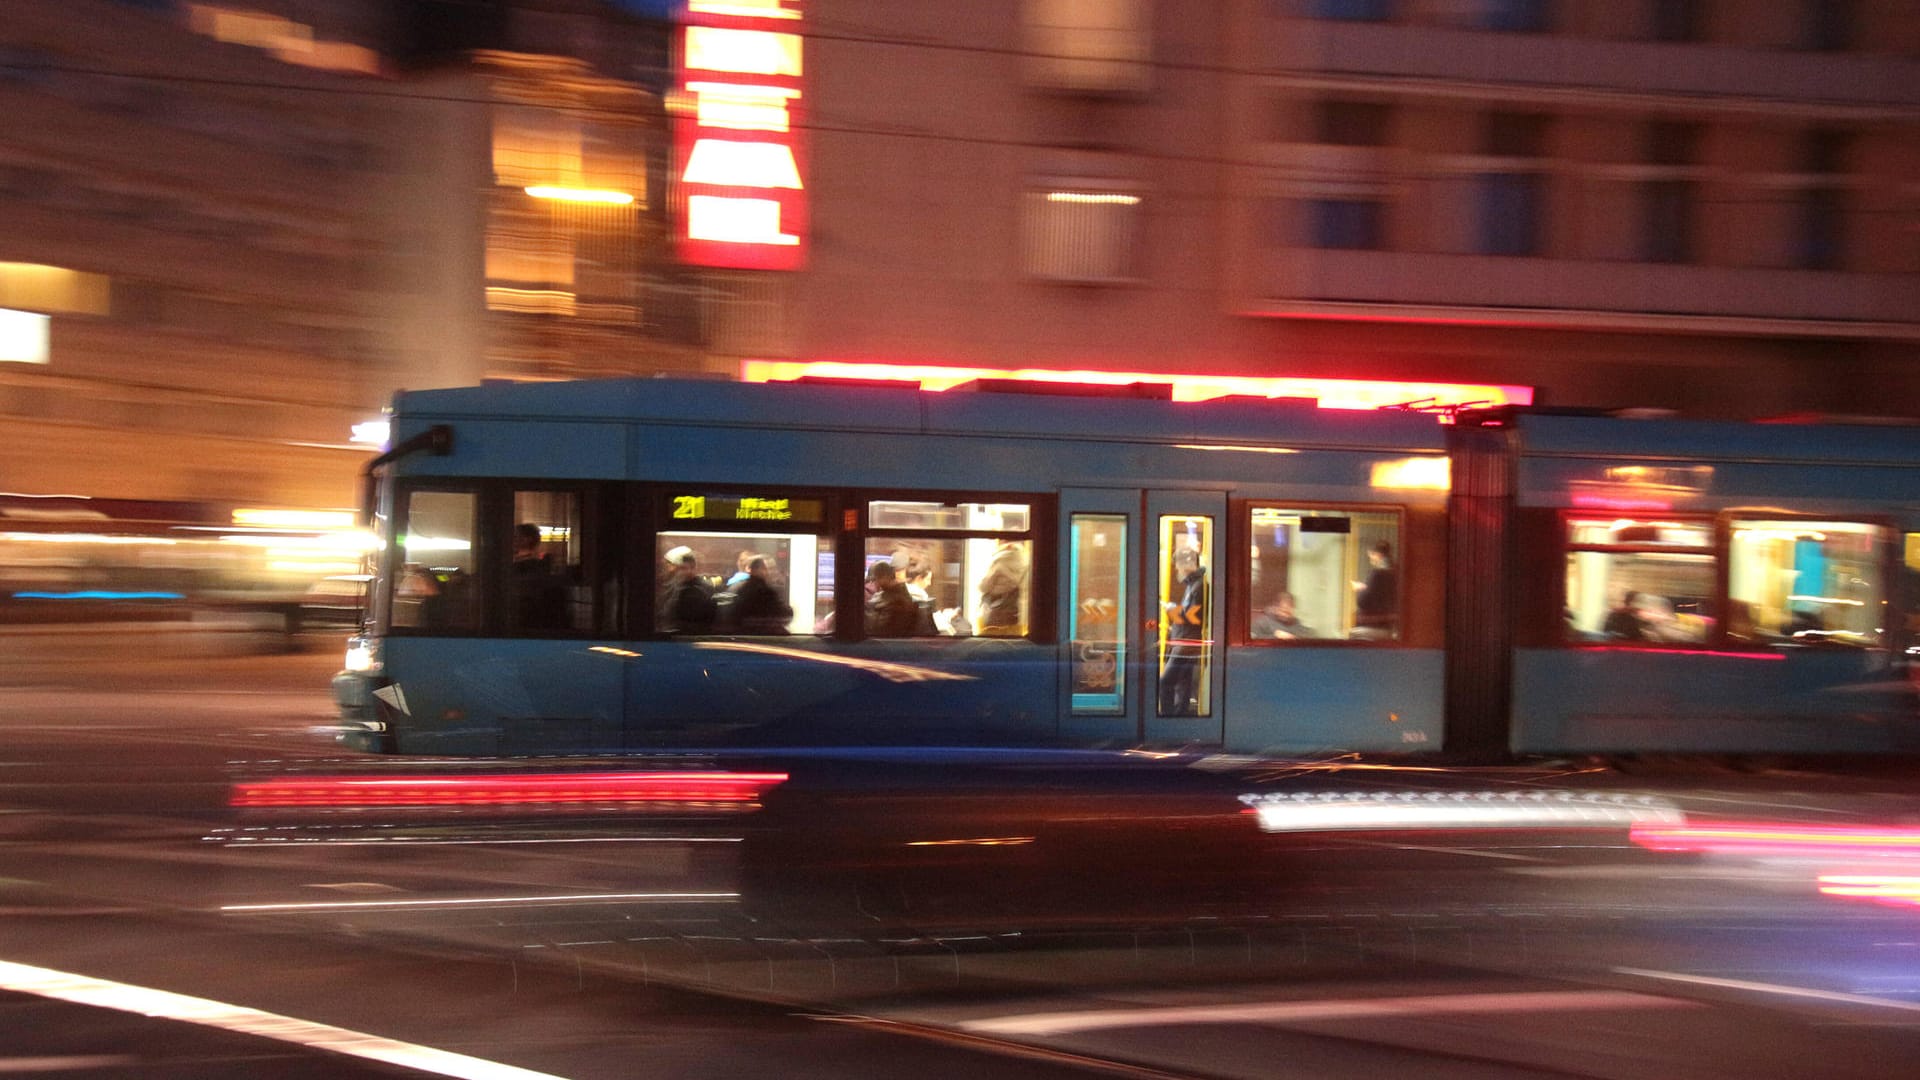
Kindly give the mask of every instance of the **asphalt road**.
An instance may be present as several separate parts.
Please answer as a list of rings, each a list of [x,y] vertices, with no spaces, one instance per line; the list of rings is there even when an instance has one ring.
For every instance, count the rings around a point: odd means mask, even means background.
[[[325,1036],[302,1042],[51,999],[0,979],[0,1069],[66,1075],[421,1075],[415,1057],[345,1058],[327,1031],[568,1077],[1011,1075],[1363,1076],[1868,1077],[1905,1075],[1920,1038],[1920,910],[1836,901],[1813,890],[1817,862],[1789,856],[1652,857],[1610,833],[1264,838],[1217,795],[1327,782],[1324,775],[1243,764],[1097,780],[1058,769],[985,779],[968,769],[793,763],[791,789],[754,814],[663,808],[237,811],[227,805],[235,781],[366,769],[324,740],[333,648],[193,664],[124,658],[0,671],[0,963],[179,993],[299,1022]],[[1566,784],[1657,791],[1695,816],[1867,826],[1920,821],[1920,803],[1903,777],[1665,775],[1560,777]],[[1539,784],[1540,776],[1446,777],[1454,784]],[[1340,783],[1406,784],[1350,774]]]

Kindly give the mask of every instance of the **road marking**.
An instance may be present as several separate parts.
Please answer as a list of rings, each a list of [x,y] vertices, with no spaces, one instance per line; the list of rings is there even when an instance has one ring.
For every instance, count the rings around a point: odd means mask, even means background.
[[[1677,982],[1847,1004],[1920,1012],[1920,1004],[1871,996],[1770,983],[1636,968],[1616,967],[1614,971],[1620,974]]]
[[[663,893],[567,894],[465,898],[284,903],[223,905],[219,910],[229,912],[314,911],[386,908],[418,908],[593,901],[735,901],[741,896],[738,892]]]
[[[92,1055],[88,1056],[53,1056],[0,1058],[0,1074],[74,1071],[88,1069],[124,1067],[132,1064],[138,1059],[127,1055]]]
[[[1624,991],[1535,991],[1325,1000],[1307,1000],[1214,1005],[1026,1014],[962,1022],[959,1026],[965,1030],[1004,1035],[1056,1035],[1111,1028],[1201,1024],[1275,1022],[1292,1023],[1425,1015],[1699,1007],[1697,1002]]]
[[[261,1037],[466,1080],[564,1080],[554,1075],[223,1002],[0,960],[0,988],[88,1006],[195,1024]]]

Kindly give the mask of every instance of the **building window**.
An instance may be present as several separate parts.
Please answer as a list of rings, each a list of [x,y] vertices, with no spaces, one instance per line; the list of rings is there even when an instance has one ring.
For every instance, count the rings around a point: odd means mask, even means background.
[[[1552,29],[1552,5],[1550,0],[1487,0],[1481,19],[1482,27],[1492,31],[1523,33],[1543,33]]]
[[[1338,100],[1325,100],[1317,103],[1315,114],[1315,143],[1330,145],[1377,147],[1387,145],[1392,114],[1391,106],[1379,103]]]
[[[1489,156],[1517,158],[1545,158],[1552,117],[1541,113],[1496,111],[1486,115],[1482,132],[1482,153]]]
[[[1797,209],[1797,230],[1794,265],[1799,269],[1818,270],[1832,270],[1840,268],[1843,260],[1844,238],[1844,212],[1841,191],[1833,187],[1819,186],[1806,189],[1801,193]]]
[[[1693,260],[1694,209],[1697,199],[1695,183],[1680,179],[1662,179],[1646,182],[1642,187],[1642,212],[1643,256],[1646,261],[1660,263],[1685,263]]]
[[[1617,644],[1704,645],[1712,623],[1717,562],[1712,549],[1712,523],[1702,520],[1608,518],[1575,518],[1567,521],[1566,586],[1562,616],[1569,641]]]
[[[1526,256],[1540,254],[1544,204],[1545,177],[1533,172],[1490,173],[1480,177],[1479,238],[1481,253],[1491,255]]]
[[[1703,41],[1705,37],[1704,4],[1699,0],[1651,0],[1650,23],[1650,37],[1653,41],[1675,43],[1690,43]]]
[[[1384,205],[1379,200],[1365,199],[1333,198],[1308,200],[1308,207],[1312,232],[1308,240],[1308,246],[1323,249],[1348,250],[1379,250],[1384,247],[1383,238]]]
[[[1348,21],[1390,21],[1394,16],[1394,0],[1313,0],[1312,12],[1314,18]]]
[[[1024,8],[1029,77],[1035,85],[1056,89],[1098,93],[1140,92],[1150,86],[1151,6],[1148,0],[1025,0]]]
[[[1696,229],[1695,210],[1699,197],[1698,186],[1686,172],[1696,162],[1701,133],[1699,124],[1676,121],[1654,121],[1645,130],[1643,156],[1656,174],[1640,186],[1642,257],[1647,261],[1661,263],[1682,263],[1693,261]]]
[[[1845,51],[1853,46],[1856,33],[1856,5],[1854,0],[1804,0],[1803,42],[1807,49],[1815,51]]]
[[[1684,166],[1696,164],[1702,126],[1695,123],[1675,121],[1655,121],[1647,126],[1643,157],[1648,163],[1657,165]]]
[[[1042,280],[1091,283],[1128,281],[1137,278],[1136,259],[1142,199],[1137,195],[1109,190],[1060,189],[1028,192],[1024,198],[1024,272]]]
[[[1829,270],[1840,268],[1844,260],[1844,193],[1838,179],[1844,174],[1852,140],[1851,133],[1833,129],[1811,129],[1803,135],[1799,153],[1798,171],[1808,179],[1797,200],[1793,256],[1793,264],[1800,269]]]

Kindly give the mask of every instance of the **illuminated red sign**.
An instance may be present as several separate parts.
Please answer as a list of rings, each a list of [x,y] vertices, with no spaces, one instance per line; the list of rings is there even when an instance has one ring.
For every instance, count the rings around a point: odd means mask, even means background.
[[[790,270],[800,268],[804,259],[807,219],[805,152],[800,135],[804,110],[801,0],[690,0],[677,40],[678,90],[675,119],[676,234],[681,261],[692,265],[751,269]]]

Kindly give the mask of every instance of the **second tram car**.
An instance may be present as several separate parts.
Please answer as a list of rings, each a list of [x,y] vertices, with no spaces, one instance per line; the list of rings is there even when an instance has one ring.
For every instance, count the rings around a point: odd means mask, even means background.
[[[1894,427],[1707,423],[1511,410],[1464,414],[1452,425],[1424,413],[1335,411],[1259,398],[1173,403],[1162,386],[1088,389],[993,384],[931,394],[903,387],[624,380],[478,387],[402,394],[395,403],[395,446],[369,468],[369,506],[382,539],[366,622],[334,687],[351,746],[422,754],[590,753],[661,747],[857,745],[1203,745],[1248,752],[1882,751],[1920,748],[1908,675],[1920,554],[1920,429]]]

